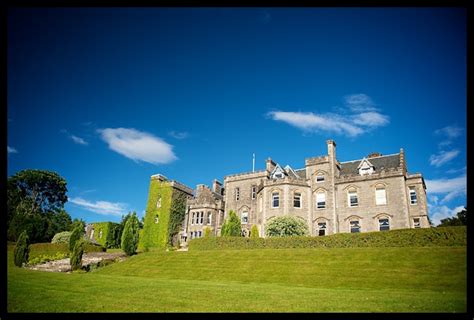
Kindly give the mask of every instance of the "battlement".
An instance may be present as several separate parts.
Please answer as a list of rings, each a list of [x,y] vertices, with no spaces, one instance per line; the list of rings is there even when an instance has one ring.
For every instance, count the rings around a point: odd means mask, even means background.
[[[251,172],[247,172],[236,174],[228,175],[224,177],[224,181],[233,181],[237,180],[246,179],[256,178],[263,177],[267,175],[267,171],[265,170],[261,170],[259,171]]]

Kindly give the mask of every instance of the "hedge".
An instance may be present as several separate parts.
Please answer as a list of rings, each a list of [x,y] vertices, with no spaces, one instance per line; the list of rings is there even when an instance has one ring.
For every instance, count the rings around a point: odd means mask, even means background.
[[[405,229],[380,232],[354,233],[343,233],[320,237],[307,237],[303,236],[287,237],[255,238],[239,237],[212,237],[192,239],[189,243],[189,250],[197,250],[239,249],[290,248],[337,248],[360,247],[413,247],[436,246],[465,246],[467,241],[466,236],[466,226],[454,226],[452,227],[444,227],[420,229]]]
[[[60,253],[69,254],[69,244],[63,243],[56,244],[48,243],[36,243],[30,245],[30,259],[33,258],[38,257],[42,255],[54,255]],[[85,252],[103,252],[107,249],[101,246],[89,243],[87,243],[85,247]]]

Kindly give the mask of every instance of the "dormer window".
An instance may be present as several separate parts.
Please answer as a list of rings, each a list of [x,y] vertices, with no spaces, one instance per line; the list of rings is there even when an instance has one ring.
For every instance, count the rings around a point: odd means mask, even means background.
[[[284,168],[283,170],[280,165],[277,164],[271,175],[271,178],[274,179],[280,179],[284,178],[285,174]]]
[[[358,167],[360,176],[361,175],[371,175],[374,171],[374,167],[368,160],[364,158],[361,162]]]

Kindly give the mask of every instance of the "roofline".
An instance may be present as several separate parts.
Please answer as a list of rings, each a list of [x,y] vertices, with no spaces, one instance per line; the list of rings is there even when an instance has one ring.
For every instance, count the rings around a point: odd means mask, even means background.
[[[361,159],[348,161],[340,162],[338,163],[347,163],[352,162],[361,161],[365,159],[369,160],[370,159],[381,158],[391,156],[398,155],[401,153],[396,153],[392,154],[384,155],[377,157],[373,157],[369,158],[365,157]]]

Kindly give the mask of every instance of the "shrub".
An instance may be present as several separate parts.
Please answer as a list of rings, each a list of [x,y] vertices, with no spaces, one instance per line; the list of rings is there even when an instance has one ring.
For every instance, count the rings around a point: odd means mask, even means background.
[[[68,231],[63,231],[65,232],[56,233],[53,238],[51,242],[52,243],[69,243],[71,236],[72,232]]]
[[[22,263],[27,263],[28,260],[30,247],[29,246],[29,239],[27,234],[24,230],[20,235],[14,249],[14,264],[19,267],[20,267],[24,264]]]
[[[82,238],[83,238],[84,232],[84,231],[82,228],[78,227],[76,227],[72,232],[69,243],[69,250],[72,251],[75,246],[76,241],[77,241]]]
[[[207,250],[230,249],[295,248],[339,248],[362,247],[415,247],[438,246],[466,246],[467,240],[467,232],[465,226],[457,226],[455,227],[444,227],[420,229],[404,229],[381,232],[353,233],[343,233],[326,236],[316,237],[301,236],[287,237],[254,238],[234,237],[219,237],[199,238],[191,240],[189,244],[189,250]]]
[[[266,229],[266,235],[270,237],[275,237],[298,236],[303,236],[308,234],[308,227],[306,223],[301,219],[289,216],[282,216],[273,219],[267,224]]]
[[[221,235],[224,236],[230,236],[234,237],[241,236],[241,223],[239,219],[234,211],[230,210],[228,220],[227,218],[222,228]]]
[[[257,225],[253,225],[251,229],[250,236],[250,238],[255,239],[255,238],[259,238],[259,231]]]
[[[29,259],[28,264],[31,265],[42,264],[51,261],[60,260],[68,257],[69,255],[68,253],[60,252],[55,253],[57,254],[51,255],[40,255]]]
[[[84,252],[85,242],[83,239],[80,239],[75,242],[74,247],[72,251],[70,259],[70,263],[72,270],[76,270],[81,268],[82,266],[82,257]]]
[[[127,221],[122,234],[121,245],[122,250],[129,256],[135,254],[137,249],[139,238],[139,222],[135,212],[131,216]]]
[[[210,237],[211,235],[211,228],[207,227],[205,228],[204,229],[204,237]]]

